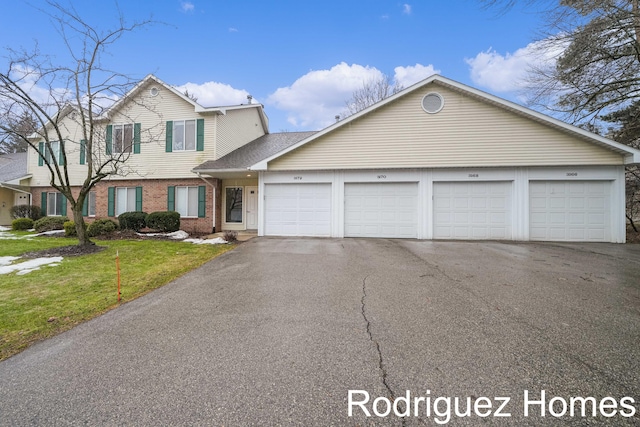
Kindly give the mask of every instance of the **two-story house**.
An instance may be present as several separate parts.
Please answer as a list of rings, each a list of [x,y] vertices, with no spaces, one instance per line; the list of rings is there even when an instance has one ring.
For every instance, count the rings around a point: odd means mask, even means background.
[[[245,173],[229,176],[225,179],[200,176],[191,171],[194,167],[208,160],[217,159],[268,133],[268,120],[261,104],[251,104],[206,108],[150,74],[118,102],[109,109],[107,114],[95,120],[98,125],[95,138],[100,148],[94,150],[95,164],[116,157],[124,158],[117,173],[109,176],[95,186],[84,206],[84,212],[88,218],[116,217],[123,212],[175,210],[181,214],[181,227],[190,232],[207,233],[213,230],[257,228],[257,223],[247,222],[243,198],[257,187],[257,174]],[[86,177],[87,161],[82,132],[81,111],[68,107],[59,113],[59,126],[65,133],[65,147],[67,167],[71,182],[80,186]],[[47,215],[70,215],[65,198],[50,186],[50,172],[45,163],[35,150],[29,150],[28,168],[32,176],[29,182],[34,204],[39,204]],[[49,141],[58,162],[62,164],[60,145],[55,136],[50,134]],[[35,143],[46,156],[51,156],[42,140]],[[230,209],[221,209],[228,204]]]

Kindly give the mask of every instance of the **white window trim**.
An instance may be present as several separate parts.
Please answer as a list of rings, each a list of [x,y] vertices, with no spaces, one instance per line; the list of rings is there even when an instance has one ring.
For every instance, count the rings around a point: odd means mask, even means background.
[[[50,214],[50,209],[52,205],[49,200],[49,195],[52,194],[58,195],[56,197],[56,203],[53,204],[54,210],[55,211],[57,207],[58,203],[57,202],[58,197],[63,197],[62,193],[58,192],[47,192],[47,216],[52,216],[59,217],[63,216],[62,212],[58,213]]]
[[[116,217],[123,213],[136,211],[135,195],[136,191],[136,187],[117,187],[116,186],[114,198],[115,196],[114,204],[115,204],[114,208],[114,212]],[[131,190],[134,194],[134,204],[133,209],[125,209],[124,211],[120,212],[118,206],[118,194],[119,190],[121,190],[126,188],[127,192],[126,198],[128,202],[129,197],[129,193]]]
[[[132,154],[134,150],[133,145],[134,147],[134,141],[135,123],[123,123],[121,124],[112,124],[112,141],[111,145],[112,149],[112,153],[117,154]],[[131,138],[130,151],[116,151],[116,128],[122,128],[123,142],[123,147],[125,146],[124,135],[124,127],[128,125],[132,126],[131,127]]]
[[[232,186],[224,186],[224,225],[244,225],[246,220],[245,209],[245,186],[240,186],[236,185],[236,186],[230,185]],[[239,188],[242,189],[242,222],[229,222],[227,216],[227,191],[230,187],[235,189]]]
[[[96,215],[95,211],[96,205],[95,207],[96,199],[96,192],[94,191],[90,191],[87,195],[88,200],[87,201],[87,211],[88,217],[95,217]],[[90,210],[91,206],[91,197],[93,194],[94,204],[94,211],[92,215]]]
[[[178,202],[178,189],[181,188],[186,188],[187,190],[187,211],[188,209],[189,204],[188,193],[189,193],[188,189],[190,188],[194,188],[198,189],[198,186],[177,186],[175,187],[174,198],[174,207],[177,208]],[[198,218],[198,205],[197,203],[198,197],[196,194],[196,210],[195,215],[187,216],[183,216],[181,213],[181,218]],[[177,212],[178,212],[176,208],[175,210]]]
[[[197,119],[185,119],[183,120],[174,120],[172,123],[173,128],[172,131],[172,152],[193,152],[197,151]],[[193,149],[186,149],[186,121],[194,121],[194,130]],[[183,142],[185,148],[181,149],[175,149],[175,138],[176,134],[175,129],[175,124],[181,122],[182,122],[183,126]]]

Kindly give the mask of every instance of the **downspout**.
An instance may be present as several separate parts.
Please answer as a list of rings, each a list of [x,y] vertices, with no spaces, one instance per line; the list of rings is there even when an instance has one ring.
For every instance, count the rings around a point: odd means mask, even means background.
[[[202,176],[200,172],[196,172],[197,176],[202,180],[208,185],[212,187],[213,199],[212,220],[213,218],[212,229],[212,233],[216,233],[216,186],[208,181],[207,179]]]

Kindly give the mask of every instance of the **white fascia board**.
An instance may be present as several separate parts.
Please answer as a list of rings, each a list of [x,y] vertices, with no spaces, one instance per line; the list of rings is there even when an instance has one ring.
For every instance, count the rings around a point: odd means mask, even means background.
[[[199,175],[202,174],[220,173],[224,173],[233,172],[233,173],[240,172],[246,172],[250,169],[246,168],[234,168],[232,169],[206,169],[198,170],[192,169],[191,172]]]

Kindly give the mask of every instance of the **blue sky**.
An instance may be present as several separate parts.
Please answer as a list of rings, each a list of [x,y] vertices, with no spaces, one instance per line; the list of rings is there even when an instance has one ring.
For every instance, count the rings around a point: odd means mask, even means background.
[[[151,72],[167,83],[194,92],[203,106],[233,105],[246,102],[247,93],[265,105],[272,132],[320,129],[334,121],[334,116],[343,112],[346,99],[367,80],[384,73],[408,86],[435,72],[460,82],[508,99],[518,101],[518,89],[528,64],[532,61],[531,44],[541,26],[541,17],[532,11],[515,8],[505,13],[484,9],[478,0],[429,1],[343,0],[306,1],[210,0],[120,1],[119,8],[128,21],[151,19],[161,22],[127,35],[110,48],[105,60],[111,68],[141,78]],[[3,24],[0,28],[0,47],[33,47],[37,41],[40,50],[61,61],[68,57],[50,18],[37,9],[46,7],[44,0],[6,2],[3,6]],[[113,28],[117,19],[116,3],[110,0],[73,2],[80,15],[95,27],[103,29]],[[6,70],[6,60],[3,52],[0,66]]]

